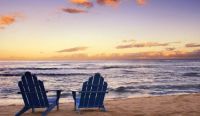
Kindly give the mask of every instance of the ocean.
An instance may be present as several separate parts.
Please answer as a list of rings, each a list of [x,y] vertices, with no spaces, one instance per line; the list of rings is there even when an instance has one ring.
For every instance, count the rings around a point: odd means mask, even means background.
[[[29,71],[37,75],[38,79],[44,81],[45,88],[48,90],[55,89],[60,89],[64,90],[62,93],[61,102],[71,102],[72,100],[71,90],[80,90],[82,86],[82,83],[95,73],[99,72],[103,76],[105,80],[108,84],[108,89],[109,93],[106,95],[106,99],[131,98],[133,97],[150,96],[171,95],[193,93],[200,93],[200,60],[128,60],[126,61],[0,61],[0,105],[4,105],[21,104],[23,103],[21,95],[16,93],[19,91],[18,84],[17,84],[20,80],[22,75],[25,71]],[[48,97],[53,97],[56,93],[48,93]]]

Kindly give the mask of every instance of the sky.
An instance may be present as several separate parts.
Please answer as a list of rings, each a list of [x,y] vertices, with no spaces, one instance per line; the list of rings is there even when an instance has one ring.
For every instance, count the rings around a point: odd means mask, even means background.
[[[0,60],[109,60],[154,59],[200,59],[200,0],[0,0]]]

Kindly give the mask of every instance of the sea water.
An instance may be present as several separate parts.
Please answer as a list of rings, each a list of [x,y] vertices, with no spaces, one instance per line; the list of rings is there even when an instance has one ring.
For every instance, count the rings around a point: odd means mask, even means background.
[[[49,90],[54,89],[59,89],[63,90],[61,97],[61,102],[68,102],[72,101],[71,90],[80,90],[83,82],[93,75],[98,72],[103,76],[105,80],[108,84],[108,89],[109,93],[106,95],[106,99],[126,98],[135,97],[145,96],[166,95],[176,94],[199,93],[200,91],[200,60],[128,60],[126,61],[0,61],[0,105],[19,104],[23,103],[21,95],[16,93],[19,91],[18,84],[24,72],[29,71],[37,75],[38,79],[43,81],[46,89]],[[47,96],[51,97],[55,96],[55,93],[50,92]]]

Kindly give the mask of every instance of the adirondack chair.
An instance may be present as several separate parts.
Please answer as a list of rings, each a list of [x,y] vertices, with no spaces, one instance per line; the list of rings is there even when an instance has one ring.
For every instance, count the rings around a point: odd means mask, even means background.
[[[104,111],[106,111],[105,107],[103,101],[104,103],[104,98],[106,93],[109,93],[105,90],[107,90],[107,82],[104,82],[104,78],[98,73],[95,74],[95,75],[89,78],[89,80],[83,83],[82,90],[80,91],[72,91],[72,93],[74,101],[74,109],[80,113],[80,108],[99,108],[99,110]]]
[[[51,91],[55,91],[57,95],[57,97],[49,99],[47,97],[46,93],[50,91],[46,91],[45,89],[42,81],[38,80],[37,79],[36,75],[31,74],[31,72],[25,72],[21,79],[23,79],[17,83],[20,89],[20,93],[19,91],[18,94],[21,94],[24,102],[24,107],[14,116],[19,116],[25,112],[30,109],[32,109],[32,112],[34,112],[34,109],[37,108],[46,108],[46,109],[42,114],[42,116],[44,116],[56,106],[57,106],[57,111],[59,108],[59,101],[60,95],[62,90],[49,90]]]

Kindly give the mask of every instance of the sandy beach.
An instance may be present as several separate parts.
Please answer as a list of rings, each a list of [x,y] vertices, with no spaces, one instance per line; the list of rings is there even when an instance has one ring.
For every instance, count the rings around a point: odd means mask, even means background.
[[[106,100],[105,103],[106,109],[107,107],[107,112],[100,112],[99,110],[95,109],[82,109],[80,115],[87,116],[199,116],[200,114],[200,94],[186,94],[184,95],[174,95],[164,96],[144,97],[132,98],[124,99]],[[73,110],[73,104],[72,102],[70,103],[64,103],[60,105],[60,110],[58,111],[55,109],[48,114],[50,116],[75,116],[79,115],[78,113]],[[24,106],[21,105],[11,105],[7,106],[0,106],[0,116],[12,116]],[[44,109],[36,109],[36,113],[31,113],[31,110],[23,114],[25,116],[39,116]]]

